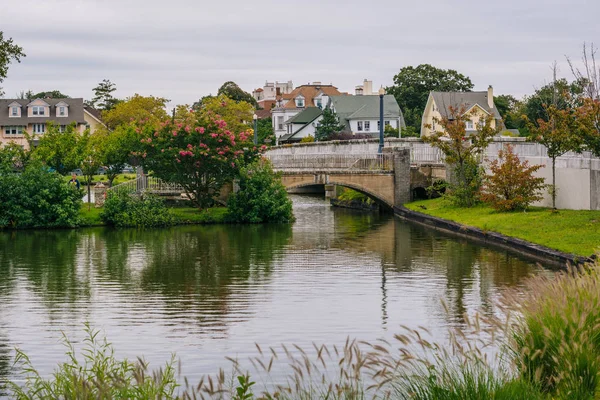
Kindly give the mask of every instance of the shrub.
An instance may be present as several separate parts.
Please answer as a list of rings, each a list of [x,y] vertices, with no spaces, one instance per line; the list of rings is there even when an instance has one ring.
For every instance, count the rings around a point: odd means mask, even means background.
[[[315,140],[314,136],[310,135],[307,136],[301,139],[300,143],[311,143],[315,141]]]
[[[366,195],[352,189],[348,188],[343,188],[342,193],[338,196],[338,200],[344,201],[351,202],[355,201],[365,203],[370,205],[374,203],[374,201]]]
[[[264,159],[246,168],[242,168],[240,174],[239,191],[231,195],[228,204],[227,220],[231,222],[244,223],[263,223],[267,222],[284,223],[293,221],[292,204],[278,174],[274,173],[270,163]]]
[[[168,226],[174,224],[174,218],[165,205],[164,201],[156,196],[146,194],[138,195],[125,191],[121,191],[116,193],[110,192],[104,204],[104,209],[100,216],[105,223],[119,227],[155,227]]]
[[[543,166],[539,165],[530,166],[528,161],[520,161],[517,155],[513,151],[512,145],[507,145],[506,150],[500,150],[498,154],[498,159],[491,162],[490,169],[492,173],[485,176],[484,181],[483,192],[480,197],[484,202],[488,203],[495,209],[499,211],[525,210],[530,204],[543,198],[540,192],[545,186],[544,182],[544,178],[535,177],[533,174]]]
[[[56,172],[50,172],[39,163],[32,163],[21,173],[12,172],[0,173],[0,228],[35,228],[75,227],[80,223],[79,212],[82,201],[82,192],[69,184]]]

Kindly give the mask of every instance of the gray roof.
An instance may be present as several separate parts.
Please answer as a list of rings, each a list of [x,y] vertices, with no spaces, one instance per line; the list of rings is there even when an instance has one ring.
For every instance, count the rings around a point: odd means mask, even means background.
[[[487,112],[493,115],[495,119],[502,119],[496,107],[490,108],[488,104],[488,98],[487,100],[488,93],[487,91],[479,92],[438,92],[432,91],[431,94],[435,103],[443,117],[450,117],[449,107],[454,107],[459,108],[464,107],[467,111],[476,104],[478,105]]]
[[[379,95],[365,95],[361,96],[331,96],[331,102],[341,122],[345,122],[348,127],[348,121],[360,119],[378,120],[380,116],[380,100]],[[406,127],[402,112],[394,96],[390,95],[384,95],[383,104],[384,114],[384,118],[400,118],[400,127]]]
[[[59,98],[57,99],[40,99],[50,105],[50,109],[49,116],[39,117],[27,117],[27,105],[36,99],[0,99],[0,126],[25,126],[32,123],[45,123],[49,121],[54,121],[58,124],[63,125],[67,125],[73,122],[85,124],[83,98]],[[17,118],[8,116],[10,112],[9,105],[14,102],[20,103],[21,107],[22,116]],[[68,117],[56,117],[56,104],[63,102],[68,105]]]
[[[290,123],[295,124],[307,124],[312,122],[322,114],[322,110],[316,107],[309,107],[292,117],[285,122],[288,124]]]

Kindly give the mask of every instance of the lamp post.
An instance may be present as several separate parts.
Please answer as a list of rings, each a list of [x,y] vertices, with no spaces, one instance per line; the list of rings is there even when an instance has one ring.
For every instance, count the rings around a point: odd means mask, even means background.
[[[253,118],[254,136],[254,145],[257,145],[258,138],[257,137],[257,121],[258,117],[256,113],[254,113]]]
[[[87,189],[88,213],[91,209],[91,176],[92,172],[93,162],[92,156],[88,156],[87,160],[86,161],[88,165],[88,167],[86,171]]]
[[[385,91],[382,86],[379,90],[380,106],[379,131],[379,142],[378,153],[381,154],[383,150],[384,144],[384,109],[383,102]]]

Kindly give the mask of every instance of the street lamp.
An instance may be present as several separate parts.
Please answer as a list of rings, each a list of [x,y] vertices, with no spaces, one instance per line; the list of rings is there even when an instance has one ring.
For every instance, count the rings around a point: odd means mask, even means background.
[[[381,86],[379,90],[380,104],[380,108],[379,131],[379,142],[378,153],[381,154],[383,150],[384,144],[384,109],[383,102],[385,91],[382,86]]]
[[[257,123],[258,117],[256,113],[254,113],[253,117],[254,135],[254,145],[257,145],[258,138],[257,137]]]

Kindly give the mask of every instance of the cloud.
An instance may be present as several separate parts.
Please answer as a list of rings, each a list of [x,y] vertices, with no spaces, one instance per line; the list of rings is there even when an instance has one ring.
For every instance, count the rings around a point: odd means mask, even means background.
[[[117,96],[124,97],[137,93],[167,97],[175,104],[192,102],[205,94],[214,93],[224,81],[233,80],[249,91],[269,80],[292,80],[296,85],[312,81],[330,82],[350,93],[364,78],[373,79],[375,86],[392,84],[393,76],[402,66],[428,63],[445,68],[452,68],[471,77],[478,90],[493,84],[497,92],[523,96],[550,78],[549,64],[558,59],[564,76],[570,76],[563,55],[568,54],[577,59],[583,42],[600,41],[594,18],[600,11],[600,2],[588,0],[561,1],[507,0],[500,2],[430,0],[423,2],[384,0],[369,2],[354,0],[338,1],[307,0],[300,2],[261,0],[250,2],[235,0],[216,2],[184,0],[46,0],[16,7],[10,2],[0,2],[0,26],[6,37],[11,37],[24,48],[27,56],[22,63],[12,65],[4,85],[8,97],[27,88],[36,91],[57,89],[77,97],[91,98],[93,86],[103,79],[110,79],[118,85]]]

